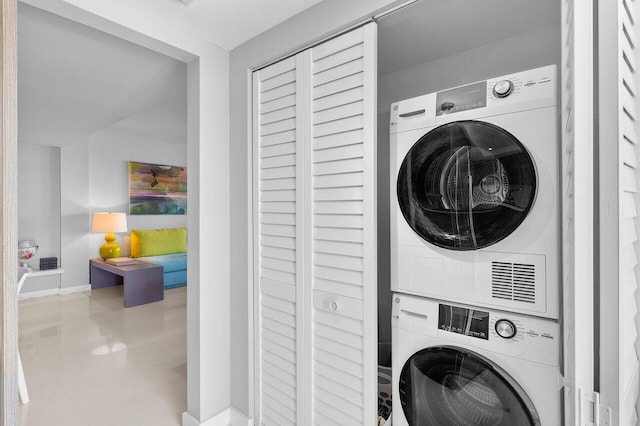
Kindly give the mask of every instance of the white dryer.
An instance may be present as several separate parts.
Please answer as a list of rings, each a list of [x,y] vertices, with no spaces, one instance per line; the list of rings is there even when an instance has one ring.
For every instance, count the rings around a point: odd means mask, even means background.
[[[393,426],[546,426],[562,424],[562,397],[559,379],[560,341],[559,324],[554,320],[493,310],[477,309],[469,305],[455,304],[401,294],[394,294],[393,311],[392,377]]]
[[[391,288],[395,291],[558,319],[561,271],[560,180],[556,66],[541,68],[499,77],[398,102],[391,106],[390,164],[391,186]]]

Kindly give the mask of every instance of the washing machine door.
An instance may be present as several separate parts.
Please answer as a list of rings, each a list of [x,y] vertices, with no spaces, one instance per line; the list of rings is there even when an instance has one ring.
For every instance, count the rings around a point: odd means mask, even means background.
[[[399,378],[399,390],[401,406],[408,424],[414,426],[523,426],[540,425],[539,417],[531,401],[522,388],[501,368],[483,356],[462,348],[445,346],[427,348],[416,353],[405,363]]]
[[[397,182],[397,193],[399,205],[405,219],[411,228],[427,242],[450,250],[475,250],[494,244],[508,236],[522,223],[533,204],[536,191],[536,174],[533,160],[520,141],[506,130],[490,123],[469,120],[449,123],[429,131],[414,144],[405,157],[399,172]]]

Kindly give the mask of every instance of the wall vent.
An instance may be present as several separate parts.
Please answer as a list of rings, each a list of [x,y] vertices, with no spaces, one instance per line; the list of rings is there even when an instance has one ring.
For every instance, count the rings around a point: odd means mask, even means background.
[[[492,297],[494,298],[527,303],[535,303],[535,265],[529,264],[501,262],[492,262]]]

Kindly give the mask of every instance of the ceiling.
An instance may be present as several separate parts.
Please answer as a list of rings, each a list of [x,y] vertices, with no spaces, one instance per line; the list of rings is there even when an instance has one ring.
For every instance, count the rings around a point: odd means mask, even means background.
[[[104,129],[141,138],[172,143],[186,143],[186,64],[123,40],[19,2],[18,29],[18,62],[19,142],[58,146],[85,140],[91,135]],[[379,76],[470,49],[527,31],[556,23],[560,20],[559,0],[424,0],[379,20]],[[177,0],[109,0],[111,6],[152,17],[156,20],[187,31],[229,50],[320,1],[312,0],[195,0],[188,6]]]
[[[382,76],[399,70],[455,54],[503,39],[560,22],[560,0],[555,0],[423,0],[381,19],[378,23],[378,74]]]
[[[148,138],[160,136],[160,140],[186,144],[186,64],[128,42],[19,2],[18,26],[18,143],[33,143],[42,145],[61,146],[87,139],[90,135],[105,128],[129,126],[136,116],[141,116],[141,128],[154,110],[160,109],[166,115],[169,110],[171,129],[161,131],[152,125],[133,135]]]
[[[152,19],[157,22],[164,22],[168,25],[182,29],[229,51],[259,34],[287,19],[320,2],[322,0],[193,0],[188,6],[179,0],[103,0],[109,2],[109,7],[114,8],[137,15],[141,14]]]
[[[146,139],[172,143],[186,144],[187,112],[186,65],[174,59],[23,3],[19,1],[18,16],[18,139],[20,143],[60,146],[87,140],[89,136],[104,129]],[[168,25],[181,28],[225,49],[229,50],[320,1],[315,0],[196,0],[188,6],[177,0],[109,0],[109,6],[144,14]]]

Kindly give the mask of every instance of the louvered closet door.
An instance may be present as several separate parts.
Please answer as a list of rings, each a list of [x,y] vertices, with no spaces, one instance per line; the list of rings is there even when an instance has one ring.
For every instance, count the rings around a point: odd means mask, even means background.
[[[300,135],[299,110],[301,106],[301,68],[297,63],[301,56],[290,58],[254,73],[253,79],[254,179],[254,260],[254,286],[256,325],[256,372],[257,424],[278,426],[303,425],[299,394],[301,378],[300,370],[302,353],[300,335],[302,318],[299,306],[302,284],[300,238],[301,203],[299,147],[302,143]]]
[[[369,24],[318,46],[306,53],[311,75],[307,88],[310,98],[310,168],[307,174],[307,191],[310,196],[308,249],[312,290],[312,389],[311,413],[305,424],[322,425],[374,425],[377,417],[377,307],[375,165],[375,96],[376,80],[375,47],[375,24]]]
[[[612,424],[624,426],[638,424],[640,379],[640,351],[638,307],[640,300],[638,258],[640,251],[638,237],[640,197],[637,186],[640,180],[638,134],[638,86],[640,82],[638,71],[640,52],[638,48],[639,27],[638,20],[638,0],[612,0],[607,2],[599,1],[599,25],[602,34],[599,41],[600,129],[600,165],[601,287],[600,300],[601,306],[600,339],[600,390],[602,403],[612,408]]]
[[[254,73],[254,293],[257,423],[265,425],[374,425],[377,417],[377,297],[375,167],[375,24],[369,24]]]
[[[618,0],[620,11],[621,32],[620,37],[619,62],[621,78],[618,79],[618,89],[620,98],[618,142],[619,150],[620,213],[621,222],[619,227],[620,261],[620,300],[619,319],[621,339],[619,349],[620,369],[619,374],[620,404],[619,425],[638,425],[640,374],[638,327],[638,274],[637,270],[639,250],[637,228],[639,222],[637,209],[640,203],[637,182],[640,178],[640,171],[638,167],[638,156],[639,152],[637,134],[638,123],[637,106],[638,101],[637,92],[638,77],[637,70],[637,62],[639,54],[638,46],[637,1],[629,0]]]

